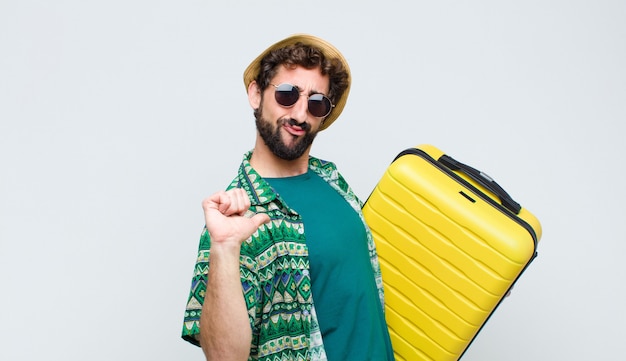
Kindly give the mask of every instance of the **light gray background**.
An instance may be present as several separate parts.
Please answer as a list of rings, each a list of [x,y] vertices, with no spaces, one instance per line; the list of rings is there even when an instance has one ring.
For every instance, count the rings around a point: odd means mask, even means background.
[[[295,32],[310,32],[333,42],[350,61],[354,80],[349,102],[341,118],[315,141],[313,155],[335,161],[358,195],[365,199],[397,151],[421,143],[432,143],[458,159],[486,171],[541,220],[544,230],[537,258],[473,344],[463,360],[622,360],[626,303],[623,260],[626,248],[624,173],[626,102],[626,1],[357,1],[286,2],[282,1],[66,1],[1,0],[0,9],[0,360],[201,360],[201,351],[178,338],[203,219],[200,203],[203,197],[228,185],[244,152],[252,147],[255,129],[242,82],[244,66],[268,45]]]

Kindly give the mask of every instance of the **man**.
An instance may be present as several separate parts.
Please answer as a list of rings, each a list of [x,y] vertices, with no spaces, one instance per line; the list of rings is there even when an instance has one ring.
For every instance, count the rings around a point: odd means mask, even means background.
[[[373,240],[360,212],[362,205],[332,163],[323,161],[309,155],[312,143],[318,132],[327,128],[337,119],[346,103],[351,81],[348,64],[339,51],[329,43],[313,36],[301,34],[289,37],[271,46],[252,62],[244,72],[244,81],[256,120],[257,134],[255,148],[246,154],[237,175],[227,191],[215,193],[203,202],[206,225],[201,237],[197,262],[183,328],[183,339],[201,346],[208,360],[328,360],[333,361],[394,360],[383,311],[382,282]]]

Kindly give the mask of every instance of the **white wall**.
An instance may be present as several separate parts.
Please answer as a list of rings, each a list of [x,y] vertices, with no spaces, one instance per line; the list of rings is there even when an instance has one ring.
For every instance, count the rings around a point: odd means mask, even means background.
[[[241,76],[247,63],[271,43],[295,32],[309,32],[325,38],[340,48],[351,63],[354,80],[350,100],[340,120],[318,138],[313,154],[335,161],[361,197],[365,199],[397,151],[419,143],[433,143],[454,157],[485,170],[543,222],[544,232],[537,259],[470,348],[464,360],[616,360],[622,353],[626,272],[622,260],[626,250],[624,172],[626,104],[626,3],[622,1],[403,1],[233,2],[187,1],[1,1],[0,7],[0,360],[202,360],[201,351],[178,338],[202,221],[201,198],[225,186],[234,174],[242,154],[253,145],[254,127]]]

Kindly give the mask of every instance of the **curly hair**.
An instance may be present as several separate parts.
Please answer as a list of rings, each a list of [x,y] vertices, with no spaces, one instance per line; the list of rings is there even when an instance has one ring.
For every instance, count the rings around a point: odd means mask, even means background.
[[[261,61],[259,74],[255,80],[262,91],[266,89],[270,84],[271,79],[275,76],[280,65],[294,66],[298,65],[308,69],[320,68],[322,75],[328,75],[330,85],[328,97],[334,104],[342,95],[348,87],[349,75],[342,63],[339,59],[332,59],[326,58],[320,49],[298,42],[299,43],[272,51],[266,56]]]

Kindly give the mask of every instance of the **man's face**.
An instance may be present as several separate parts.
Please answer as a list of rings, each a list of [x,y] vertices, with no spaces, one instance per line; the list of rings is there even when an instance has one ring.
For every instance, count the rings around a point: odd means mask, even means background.
[[[271,85],[263,92],[260,104],[255,114],[257,129],[262,139],[273,154],[284,160],[294,160],[299,158],[309,151],[323,118],[313,116],[308,110],[308,95],[315,93],[328,94],[329,80],[327,76],[323,76],[319,69],[306,69],[301,67],[289,68],[281,66],[275,77],[271,81]],[[275,85],[286,83],[294,85],[300,90],[301,94],[298,100],[293,106],[287,107],[278,104],[275,98]]]

